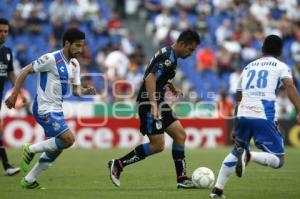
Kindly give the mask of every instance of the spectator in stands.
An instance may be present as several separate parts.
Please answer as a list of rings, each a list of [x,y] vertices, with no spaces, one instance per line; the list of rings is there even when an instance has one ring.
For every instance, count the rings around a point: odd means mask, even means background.
[[[229,19],[225,19],[222,24],[222,25],[217,28],[216,33],[217,44],[222,45],[224,41],[230,38],[233,34],[230,20]]]
[[[162,41],[164,41],[164,40],[168,35],[174,22],[172,17],[170,9],[163,9],[162,13],[158,14],[156,18],[155,17],[154,25],[155,33],[153,42],[155,46],[160,46]]]
[[[26,25],[26,21],[23,17],[22,19],[21,12],[18,10],[16,10],[13,15],[13,17],[10,24],[10,32],[13,37],[17,37],[24,34]]]
[[[291,52],[292,58],[296,63],[299,62],[300,62],[300,28],[299,26],[297,33],[296,31],[295,36],[296,40],[291,44]]]
[[[183,10],[189,13],[190,14],[194,14],[196,13],[195,9],[197,4],[197,0],[177,0],[180,7],[180,10]]]
[[[200,12],[198,15],[197,20],[195,25],[195,29],[196,29],[201,38],[205,39],[207,37],[208,33],[208,27],[209,29],[208,24],[206,18],[206,13],[204,12]]]
[[[28,0],[21,0],[16,6],[16,10],[17,10],[21,13],[21,17],[26,20],[27,19],[29,18],[30,14],[34,9],[34,5],[32,1]]]
[[[96,17],[91,19],[90,24],[90,28],[94,34],[95,37],[102,36],[108,36],[108,20],[104,18],[102,13],[103,12],[99,11],[96,13]]]
[[[204,47],[206,48],[201,49],[200,48],[196,54],[197,63],[197,69],[201,74],[205,75],[206,72],[212,72],[216,67],[216,54],[213,50],[208,47]]]
[[[27,48],[26,44],[22,43],[20,43],[17,48],[16,54],[15,57],[19,62],[19,64],[22,68],[23,67],[30,63],[30,59],[29,61],[28,57],[29,59],[28,55],[28,51],[26,50]]]
[[[131,84],[135,95],[133,97],[135,98],[136,95],[139,90],[141,82],[142,82],[144,74],[142,70],[139,67],[137,62],[137,58],[135,54],[134,54],[130,56],[130,64],[128,73],[126,74],[126,78],[129,83]]]
[[[42,20],[37,16],[37,12],[36,10],[32,10],[27,20],[27,28],[30,34],[35,36],[37,35],[41,35],[42,29]]]
[[[108,27],[110,35],[117,35],[124,36],[127,31],[124,26],[124,22],[123,21],[118,14],[114,12],[112,15],[112,17],[108,22]]]
[[[86,0],[88,1],[84,1],[80,4],[80,7],[84,7],[82,8],[84,12],[84,20],[87,21],[87,22],[92,20],[98,17],[98,13],[100,8],[98,4],[97,0]]]
[[[134,52],[134,48],[135,50],[136,43],[134,39],[133,34],[131,31],[128,31],[126,35],[123,38],[122,36],[121,43],[121,47],[123,52],[127,55],[128,55],[128,56],[133,54]]]
[[[217,62],[217,68],[219,76],[220,78],[225,73],[230,73],[232,71],[231,64],[232,58],[232,54],[223,46],[222,45],[220,51],[218,51],[216,56]]]
[[[251,14],[259,21],[264,25],[267,24],[267,16],[268,16],[270,12],[270,8],[267,5],[268,2],[267,1],[259,0],[255,0],[253,4],[251,5],[250,10]]]
[[[62,0],[56,0],[52,1],[49,7],[49,13],[50,21],[53,22],[57,20],[58,19],[62,20],[64,22],[68,22],[70,19],[70,17],[68,13],[67,14],[68,9],[68,5]]]
[[[144,65],[145,67],[146,61],[146,56],[144,52],[144,49],[142,44],[137,44],[135,48],[134,55],[136,57],[136,61],[139,68],[143,69]]]
[[[161,10],[161,7],[160,0],[144,0],[144,5],[146,12],[146,16],[147,14],[146,18],[149,20],[153,19],[155,15],[156,16]]]
[[[228,118],[232,116],[233,116],[233,103],[231,99],[227,97],[227,92],[225,90],[221,90],[220,94],[220,98],[217,102],[218,111],[220,119],[221,118]]]
[[[56,19],[52,24],[51,32],[50,34],[49,41],[49,45],[53,50],[61,47],[60,39],[61,39],[65,30],[65,27],[61,19]]]
[[[107,74],[109,80],[112,82],[119,79],[125,79],[130,63],[130,62],[126,54],[119,49],[116,50],[111,52],[107,55],[107,56],[104,63],[107,70],[106,74]]]

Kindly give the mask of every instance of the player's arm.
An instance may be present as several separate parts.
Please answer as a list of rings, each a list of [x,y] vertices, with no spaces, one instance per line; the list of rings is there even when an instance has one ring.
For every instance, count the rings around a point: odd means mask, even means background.
[[[70,63],[75,70],[74,73],[74,80],[72,82],[72,94],[75,96],[93,95],[96,95],[96,89],[93,87],[88,87],[86,88],[81,86],[80,68],[80,65],[77,59],[73,58],[70,61]]]
[[[288,95],[289,98],[295,107],[297,112],[297,120],[300,125],[300,98],[296,88],[294,84],[292,79],[290,78],[285,78],[281,80],[283,81],[282,82],[287,91]]]
[[[91,87],[85,88],[79,85],[72,85],[72,92],[74,96],[78,96],[91,95],[96,95],[96,91],[94,87]]]
[[[153,116],[154,119],[157,120],[159,119],[158,109],[157,104],[156,97],[155,92],[156,94],[156,82],[157,78],[155,74],[153,73],[149,73],[149,74],[145,79],[145,84],[146,90],[148,94],[151,106],[151,112]]]
[[[20,73],[16,79],[14,88],[12,93],[7,99],[5,102],[5,103],[9,109],[14,108],[17,98],[18,94],[19,94],[22,87],[26,78],[30,73],[34,73],[34,71],[32,65],[28,65],[22,69]]]
[[[8,74],[9,78],[13,85],[15,85],[16,81],[16,79],[17,79],[15,74],[14,71],[10,71],[12,72],[8,72],[10,73]]]
[[[178,97],[179,96],[183,96],[183,95],[182,91],[179,90],[175,88],[175,86],[170,82],[169,81],[167,85],[169,89],[173,94],[174,95]]]

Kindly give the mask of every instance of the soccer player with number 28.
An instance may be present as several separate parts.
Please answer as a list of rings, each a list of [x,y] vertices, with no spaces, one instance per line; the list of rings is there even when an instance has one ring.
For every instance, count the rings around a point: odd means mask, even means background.
[[[221,166],[215,187],[210,195],[211,198],[224,198],[223,191],[225,185],[229,179],[230,175],[235,172],[238,177],[242,177],[244,173],[246,164],[251,161],[277,169],[282,167],[284,163],[284,145],[282,136],[279,131],[275,114],[275,107],[276,93],[282,83],[286,89],[289,98],[297,109],[297,120],[300,124],[300,101],[299,96],[293,82],[291,71],[286,64],[278,60],[282,52],[283,44],[281,38],[275,35],[269,35],[264,41],[262,49],[263,57],[252,62],[245,67],[240,78],[237,90],[237,110],[235,111],[237,118],[235,131],[232,136],[235,141],[235,146],[231,153],[226,156]],[[264,152],[254,152],[249,150],[249,143],[252,137],[256,146]]]

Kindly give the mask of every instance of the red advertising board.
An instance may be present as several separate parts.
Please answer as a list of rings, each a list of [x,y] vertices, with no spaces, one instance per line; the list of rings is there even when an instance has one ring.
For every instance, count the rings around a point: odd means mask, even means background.
[[[76,142],[75,147],[86,148],[111,148],[115,147],[122,148],[130,148],[135,146],[148,140],[147,136],[143,137],[139,130],[139,120],[137,119],[94,118],[82,119],[72,118],[66,120],[72,132],[76,133]],[[186,147],[190,148],[205,147],[214,147],[227,144],[227,122],[223,119],[182,119],[181,122],[186,131],[187,135]],[[20,148],[22,144],[30,142],[35,143],[45,139],[42,127],[36,123],[33,117],[23,118],[10,118],[8,117],[3,119],[4,125],[4,141],[6,146]],[[172,139],[166,135],[165,140],[166,147],[170,147],[172,144]]]

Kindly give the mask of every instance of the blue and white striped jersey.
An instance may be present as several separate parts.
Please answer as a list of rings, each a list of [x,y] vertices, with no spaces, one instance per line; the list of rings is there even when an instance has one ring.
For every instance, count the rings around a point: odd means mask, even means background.
[[[47,53],[31,63],[34,71],[38,73],[37,84],[37,94],[35,98],[35,103],[38,107],[38,114],[45,114],[51,112],[62,112],[62,107],[63,97],[67,94],[68,90],[69,84],[77,85],[81,85],[80,78],[80,66],[78,62],[75,58],[71,59],[68,63],[61,50],[50,53]]]
[[[275,103],[277,92],[281,84],[281,80],[285,78],[293,79],[290,68],[284,63],[273,57],[263,57],[248,64],[244,69],[242,73],[239,81],[237,90],[242,91],[242,99],[238,109],[237,117],[243,117],[258,118],[276,121],[275,108]]]

